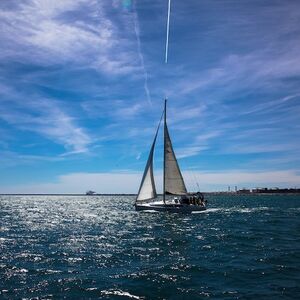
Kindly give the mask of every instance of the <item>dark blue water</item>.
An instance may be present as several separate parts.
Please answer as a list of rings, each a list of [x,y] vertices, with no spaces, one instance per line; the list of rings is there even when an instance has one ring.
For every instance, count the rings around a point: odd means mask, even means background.
[[[0,299],[170,299],[300,299],[300,195],[269,195],[267,196],[211,196],[208,201],[211,208],[204,212],[190,215],[166,213],[151,213],[135,212],[133,207],[134,197],[94,197],[38,196],[0,197]]]

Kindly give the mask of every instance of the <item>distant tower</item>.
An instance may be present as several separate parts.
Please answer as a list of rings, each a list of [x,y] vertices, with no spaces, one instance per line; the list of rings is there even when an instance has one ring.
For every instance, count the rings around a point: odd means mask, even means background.
[[[230,186],[228,186],[228,192],[230,192]]]
[[[235,192],[237,192],[237,186],[235,186]]]

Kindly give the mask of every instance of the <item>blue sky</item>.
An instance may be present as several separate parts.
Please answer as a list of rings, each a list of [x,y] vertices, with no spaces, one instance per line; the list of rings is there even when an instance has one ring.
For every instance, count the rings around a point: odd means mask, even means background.
[[[203,191],[226,190],[228,185],[242,187],[300,186],[300,138],[300,60],[300,1],[252,0],[206,0],[172,1],[169,61],[168,65],[164,65],[167,1],[75,0],[0,0],[0,192],[28,193],[33,192],[85,192],[88,188],[101,192],[136,192],[138,187],[157,123],[161,114],[164,95],[168,96],[168,121],[175,150],[189,190],[195,190],[197,181]],[[156,153],[157,186],[161,188],[161,140]]]

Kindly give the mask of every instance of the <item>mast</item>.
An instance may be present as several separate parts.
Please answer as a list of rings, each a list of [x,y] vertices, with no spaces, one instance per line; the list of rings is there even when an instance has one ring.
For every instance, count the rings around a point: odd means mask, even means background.
[[[167,134],[166,129],[167,131],[166,122],[166,110],[167,98],[165,98],[164,109],[164,158],[163,175],[163,201],[165,205],[165,187],[166,177],[165,179],[166,171],[165,173],[166,165],[166,140]]]
[[[164,107],[164,153],[163,180],[163,200],[164,204],[166,204],[165,200],[166,188],[166,146],[166,141],[168,133],[167,132],[166,117],[166,113],[167,97],[165,98]],[[165,64],[169,63],[168,62],[169,39],[170,25],[170,20],[171,4],[171,0],[168,0],[168,4],[167,23],[167,33],[166,38],[165,57]]]

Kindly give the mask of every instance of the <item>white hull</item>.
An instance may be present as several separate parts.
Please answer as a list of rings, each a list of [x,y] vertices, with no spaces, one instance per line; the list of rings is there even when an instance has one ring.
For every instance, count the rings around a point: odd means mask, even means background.
[[[202,211],[206,210],[206,207],[202,205],[185,204],[175,203],[168,203],[164,204],[161,200],[160,202],[147,203],[143,204],[135,204],[135,207],[137,211],[150,210],[158,211],[179,212],[187,213],[195,211]]]

